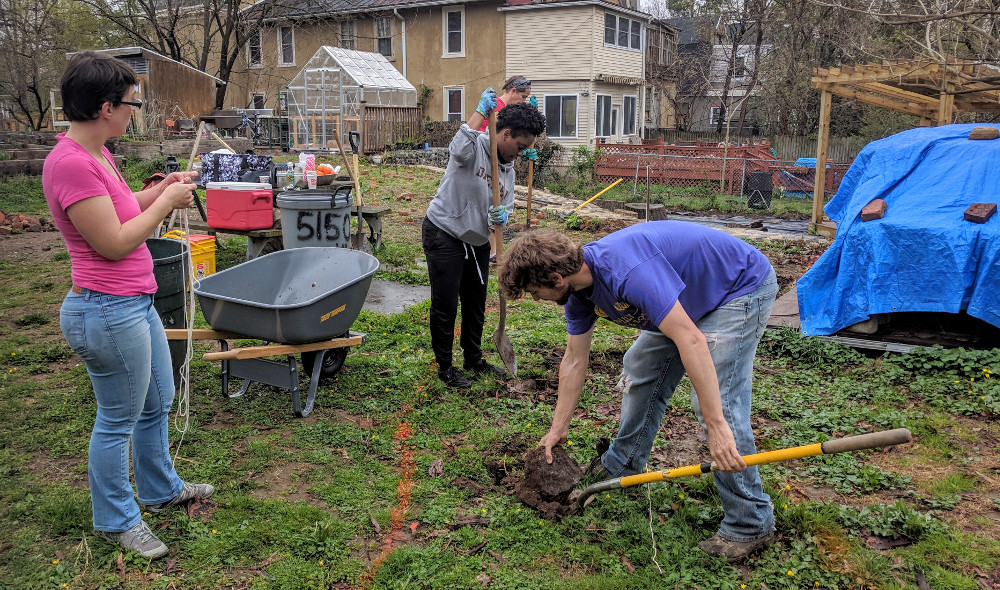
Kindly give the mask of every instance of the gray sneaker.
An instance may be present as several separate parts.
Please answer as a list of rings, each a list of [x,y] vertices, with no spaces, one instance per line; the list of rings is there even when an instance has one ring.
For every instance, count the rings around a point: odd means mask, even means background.
[[[145,506],[148,511],[153,512],[159,512],[173,508],[183,506],[198,496],[203,500],[207,499],[213,495],[215,490],[213,486],[209,484],[195,484],[184,482],[181,492],[174,498],[166,502],[159,504]]]
[[[135,526],[123,532],[116,533],[101,531],[95,531],[96,535],[109,541],[119,544],[124,548],[138,553],[146,558],[153,559],[165,556],[168,552],[167,546],[155,535],[144,521],[140,520]]]

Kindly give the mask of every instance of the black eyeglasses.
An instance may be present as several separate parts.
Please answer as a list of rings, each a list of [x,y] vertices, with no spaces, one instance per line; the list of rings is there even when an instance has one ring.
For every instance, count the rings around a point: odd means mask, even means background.
[[[137,100],[131,101],[120,101],[120,104],[123,104],[132,106],[136,108],[137,109],[141,109],[143,105],[143,101],[138,99]]]

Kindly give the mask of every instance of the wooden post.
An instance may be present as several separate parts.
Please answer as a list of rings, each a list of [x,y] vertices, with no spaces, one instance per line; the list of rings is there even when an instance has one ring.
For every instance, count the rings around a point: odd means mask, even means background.
[[[939,103],[937,115],[937,126],[944,125],[951,123],[954,107],[954,94],[947,94],[942,92],[939,99]]]
[[[359,130],[362,140],[362,153],[369,145],[373,145],[370,139],[367,135],[366,114],[367,109],[366,102],[363,100],[359,102]]]
[[[825,202],[826,166],[829,139],[832,93],[827,90],[823,90],[821,95],[820,116],[820,123],[817,144],[817,157],[814,184],[814,200],[810,230],[818,232],[823,216],[823,206]]]
[[[826,152],[830,142],[830,107],[833,101],[833,94],[828,90],[824,90],[819,102],[819,135],[816,142],[816,176],[813,186],[813,210],[812,221],[809,225],[809,229],[818,232],[820,223],[823,219],[823,206],[826,201]]]

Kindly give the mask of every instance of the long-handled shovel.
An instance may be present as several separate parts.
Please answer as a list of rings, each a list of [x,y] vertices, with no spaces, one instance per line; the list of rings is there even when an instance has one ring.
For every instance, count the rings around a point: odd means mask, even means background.
[[[499,295],[499,311],[500,315],[498,326],[492,338],[503,363],[512,376],[517,376],[517,359],[512,345],[506,333],[506,301],[501,291]],[[490,144],[491,166],[491,188],[494,207],[499,207],[501,203],[499,184],[499,169],[498,150],[496,134],[496,110],[489,112],[488,124]],[[499,224],[495,224],[493,229],[497,258],[499,259],[502,253],[503,243],[502,228]]]
[[[532,215],[532,195],[533,187],[534,165],[534,160],[529,160],[528,163],[527,187],[526,208],[526,216],[525,229],[530,230]],[[534,149],[535,144],[533,141],[529,149]]]
[[[363,232],[363,201],[361,196],[360,183],[358,176],[359,172],[357,168],[357,153],[358,149],[354,139],[354,132],[349,132],[349,137],[354,155],[353,157],[354,165],[349,162],[342,145],[339,137],[339,133],[334,133],[334,137],[340,154],[344,163],[344,167],[348,169],[348,174],[354,185],[354,199],[357,210],[357,232],[350,236],[351,249],[361,251],[372,255],[372,251],[369,242]]]
[[[895,445],[911,441],[911,432],[905,428],[889,430],[853,436],[817,443],[747,455],[742,457],[747,466],[778,462],[818,455],[840,453]],[[642,473],[596,483],[586,488],[575,497],[571,494],[570,500],[574,503],[573,512],[579,512],[593,495],[605,491],[662,481],[668,479],[702,474],[717,470],[714,462],[704,462],[699,464],[685,466],[667,470]]]

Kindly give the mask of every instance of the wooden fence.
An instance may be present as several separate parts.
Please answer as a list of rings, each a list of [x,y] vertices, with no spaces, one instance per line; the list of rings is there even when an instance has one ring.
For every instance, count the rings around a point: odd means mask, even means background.
[[[421,108],[414,107],[368,106],[362,103],[360,111],[362,142],[362,149],[365,154],[370,154],[382,151],[388,147],[394,147],[402,143],[410,143],[414,144],[422,140],[423,134]]]

